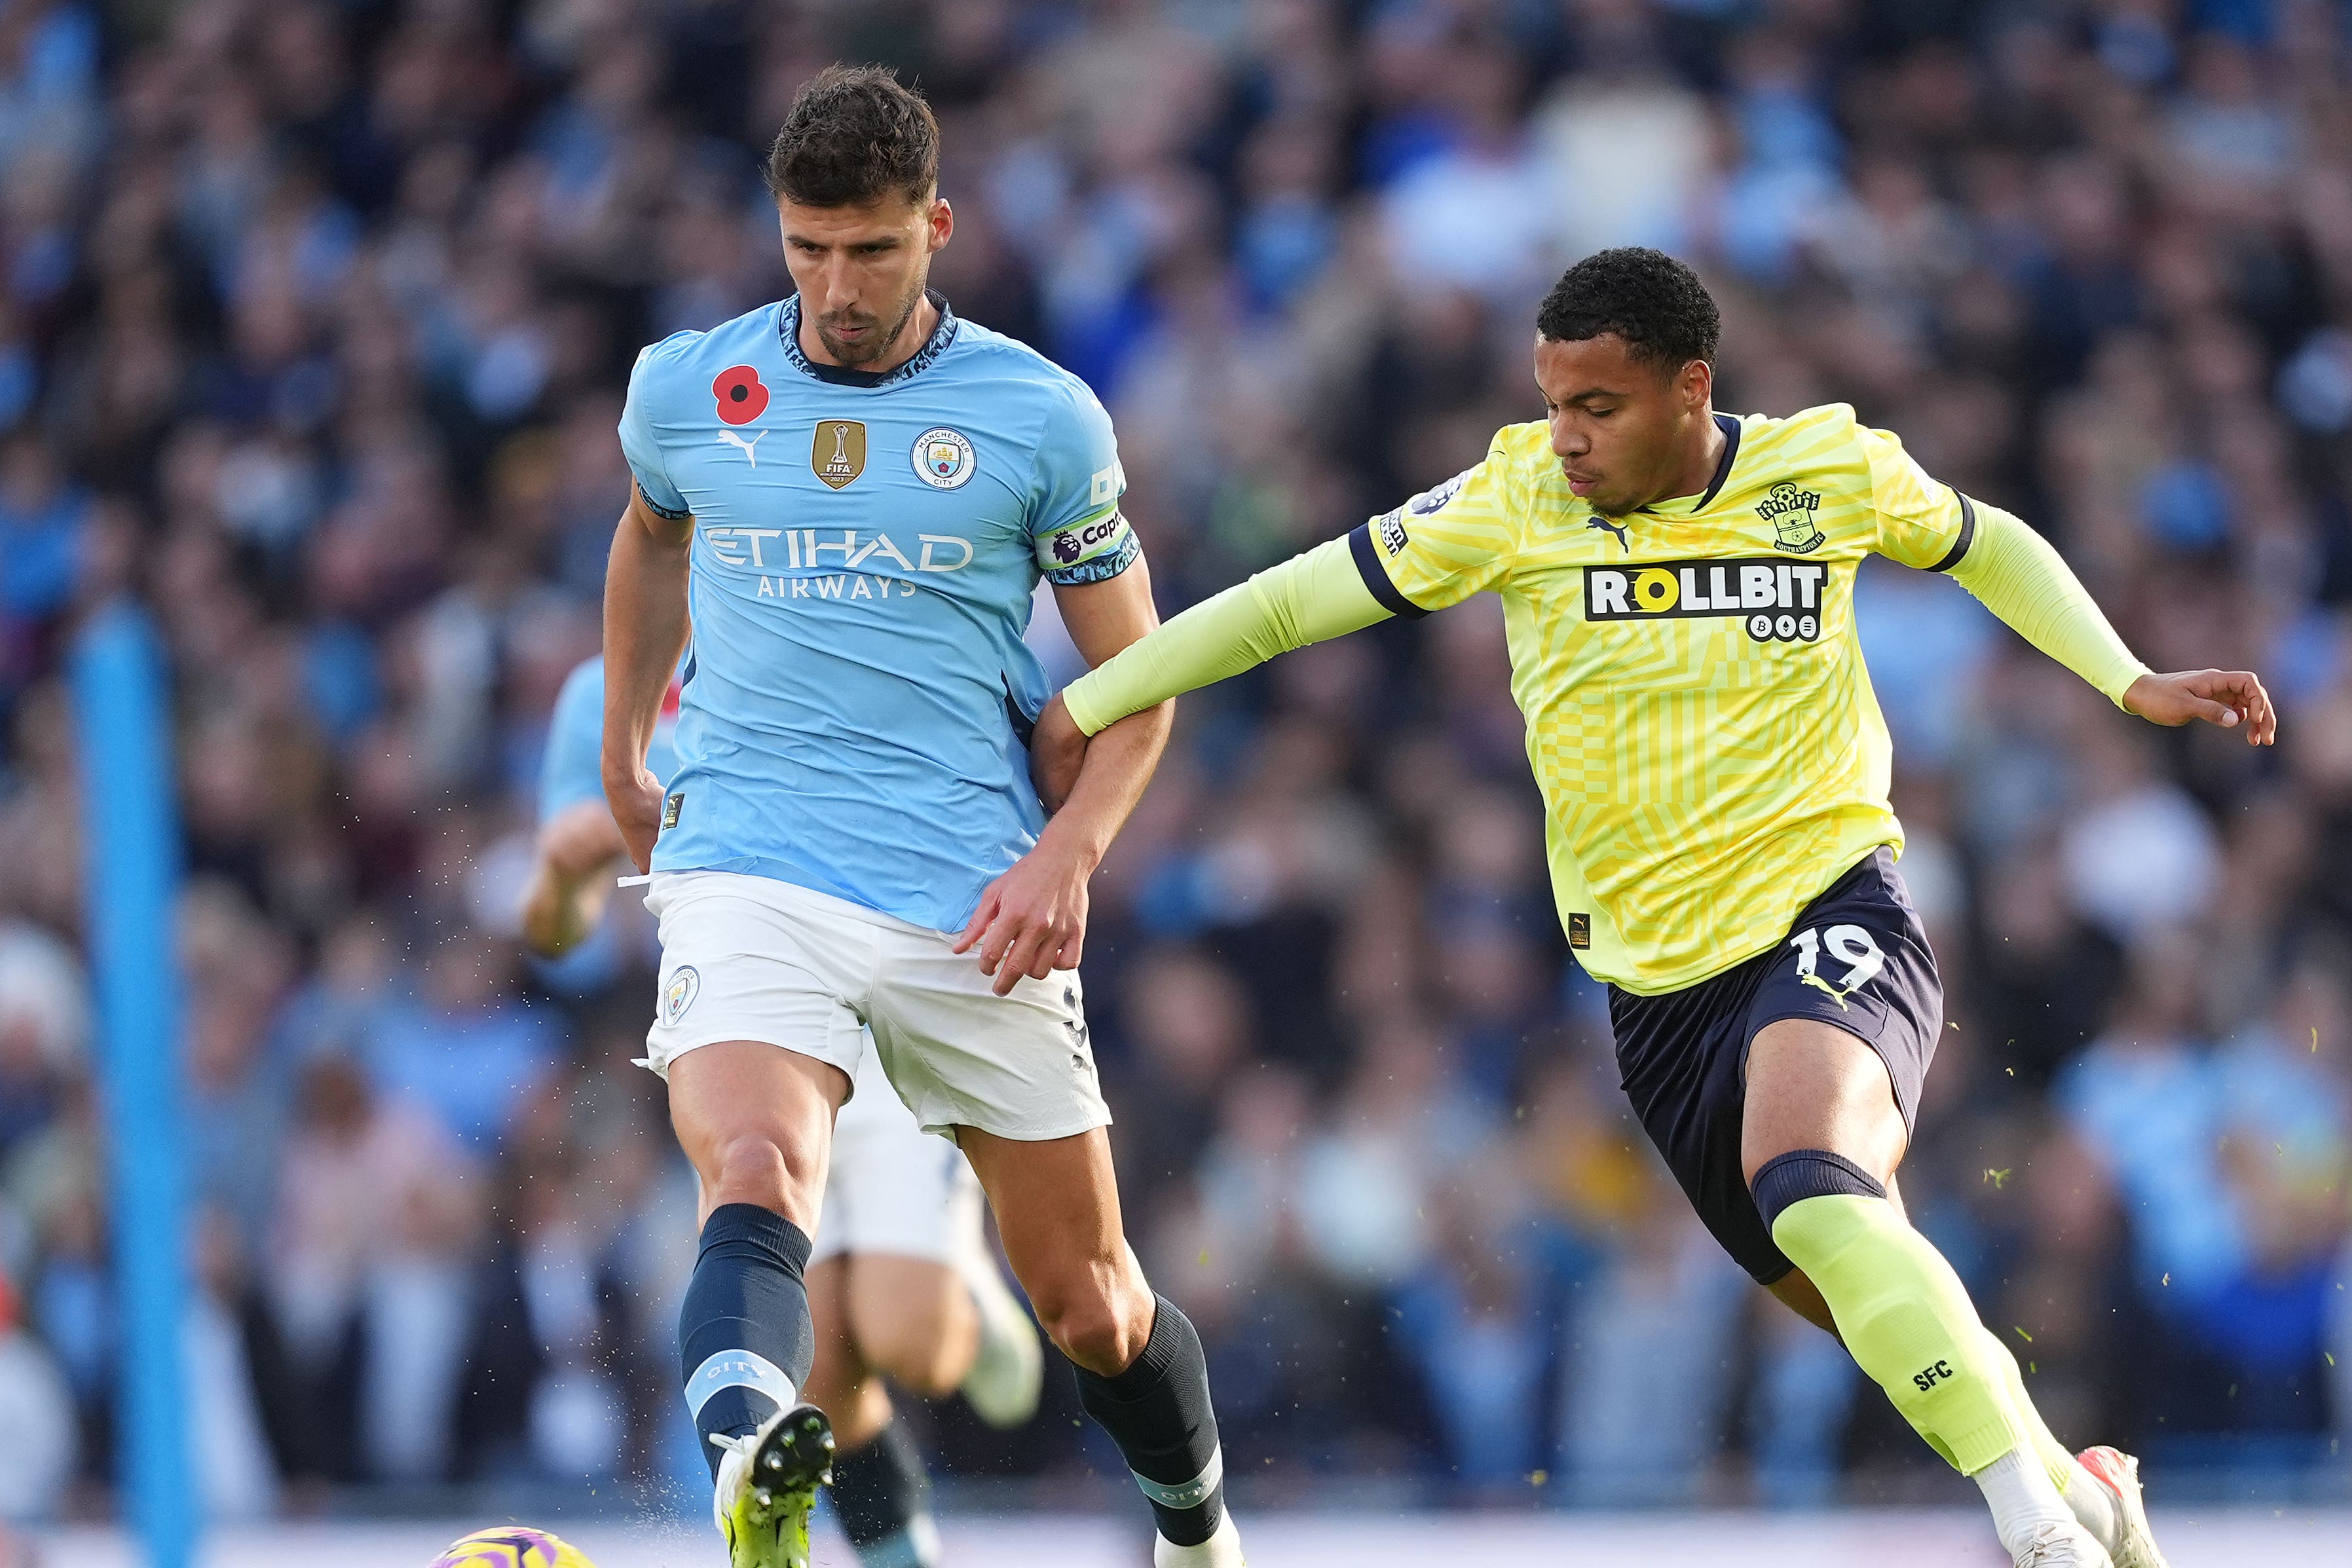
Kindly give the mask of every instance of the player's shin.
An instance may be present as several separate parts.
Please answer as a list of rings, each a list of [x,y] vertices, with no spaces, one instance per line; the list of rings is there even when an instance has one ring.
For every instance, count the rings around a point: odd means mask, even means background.
[[[814,1359],[814,1335],[803,1277],[812,1240],[787,1219],[757,1205],[721,1204],[709,1215],[680,1314],[681,1359],[687,1397],[715,1479],[726,1449],[710,1439],[748,1436],[774,1411],[793,1405]]]
[[[2028,1561],[2043,1540],[2080,1529],[2050,1479],[2010,1395],[2001,1349],[1984,1329],[1960,1281],[1946,1261],[1885,1198],[1884,1187],[1857,1166],[1827,1151],[1798,1151],[1769,1161],[1758,1171],[1751,1187],[1775,1241],[1819,1289],[1851,1353],[1927,1442],[1984,1490],[2004,1545],[2019,1562]]]
[[[835,1457],[833,1492],[835,1511],[863,1568],[933,1568],[940,1560],[940,1539],[929,1509],[929,1484],[925,1464],[916,1444],[898,1422],[891,1421],[869,1443]]]
[[[1223,1463],[1202,1344],[1192,1325],[1173,1303],[1158,1296],[1151,1334],[1132,1365],[1114,1375],[1105,1376],[1079,1368],[1076,1373],[1082,1405],[1116,1442],[1154,1511],[1162,1541],[1179,1549],[1204,1547],[1221,1533],[1224,1514],[1222,1487]]]

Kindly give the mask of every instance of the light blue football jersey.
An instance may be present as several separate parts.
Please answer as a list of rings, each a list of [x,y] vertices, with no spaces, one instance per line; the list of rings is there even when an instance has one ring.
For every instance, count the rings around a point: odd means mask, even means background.
[[[583,661],[568,675],[554,704],[541,761],[539,813],[542,824],[581,801],[605,801],[600,763],[605,686],[604,659],[597,655]],[[677,765],[674,746],[676,687],[648,747],[646,765],[656,777],[666,782],[676,773]]]
[[[656,870],[714,869],[772,877],[940,931],[961,929],[986,885],[1034,845],[1044,818],[1027,772],[1026,733],[1048,695],[1043,670],[1023,639],[1039,575],[1071,584],[1114,576],[1136,559],[1137,544],[1118,507],[1124,485],[1108,416],[1084,384],[1017,341],[956,318],[936,295],[939,327],[909,362],[881,376],[813,363],[799,348],[797,299],[766,306],[705,332],[678,332],[640,353],[620,428],[623,447],[646,501],[668,516],[693,516],[689,588],[693,637]]]

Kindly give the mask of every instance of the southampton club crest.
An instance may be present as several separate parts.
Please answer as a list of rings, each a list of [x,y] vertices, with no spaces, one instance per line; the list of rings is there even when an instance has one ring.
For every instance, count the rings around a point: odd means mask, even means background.
[[[917,475],[931,487],[941,489],[955,489],[969,481],[976,468],[974,450],[970,439],[953,428],[941,426],[927,429],[916,438],[911,453],[912,467]]]
[[[1765,499],[1756,504],[1759,515],[1773,525],[1776,534],[1774,549],[1790,553],[1808,553],[1821,546],[1825,537],[1816,526],[1815,514],[1822,499],[1821,492],[1802,490],[1790,481],[1783,481],[1773,486]]]

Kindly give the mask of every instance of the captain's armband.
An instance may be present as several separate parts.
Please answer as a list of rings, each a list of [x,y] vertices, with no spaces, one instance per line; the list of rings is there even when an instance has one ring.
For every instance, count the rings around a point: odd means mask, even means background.
[[[1114,509],[1034,536],[1035,561],[1047,580],[1061,585],[1072,585],[1101,581],[1123,572],[1139,553],[1139,544],[1124,515]]]

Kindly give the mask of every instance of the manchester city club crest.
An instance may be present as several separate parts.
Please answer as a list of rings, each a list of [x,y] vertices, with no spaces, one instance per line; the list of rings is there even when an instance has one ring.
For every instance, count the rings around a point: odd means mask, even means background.
[[[682,966],[676,970],[663,988],[662,1013],[664,1023],[674,1026],[681,1019],[698,994],[699,979],[698,971],[693,966]]]
[[[1815,514],[1822,499],[1820,492],[1802,490],[1790,481],[1775,484],[1763,500],[1757,503],[1756,510],[1775,528],[1774,549],[1789,553],[1808,553],[1821,546],[1825,537],[1816,525]]]
[[[910,456],[915,473],[928,484],[941,490],[960,488],[971,479],[977,467],[974,450],[969,439],[954,428],[941,426],[927,429],[916,438]]]

